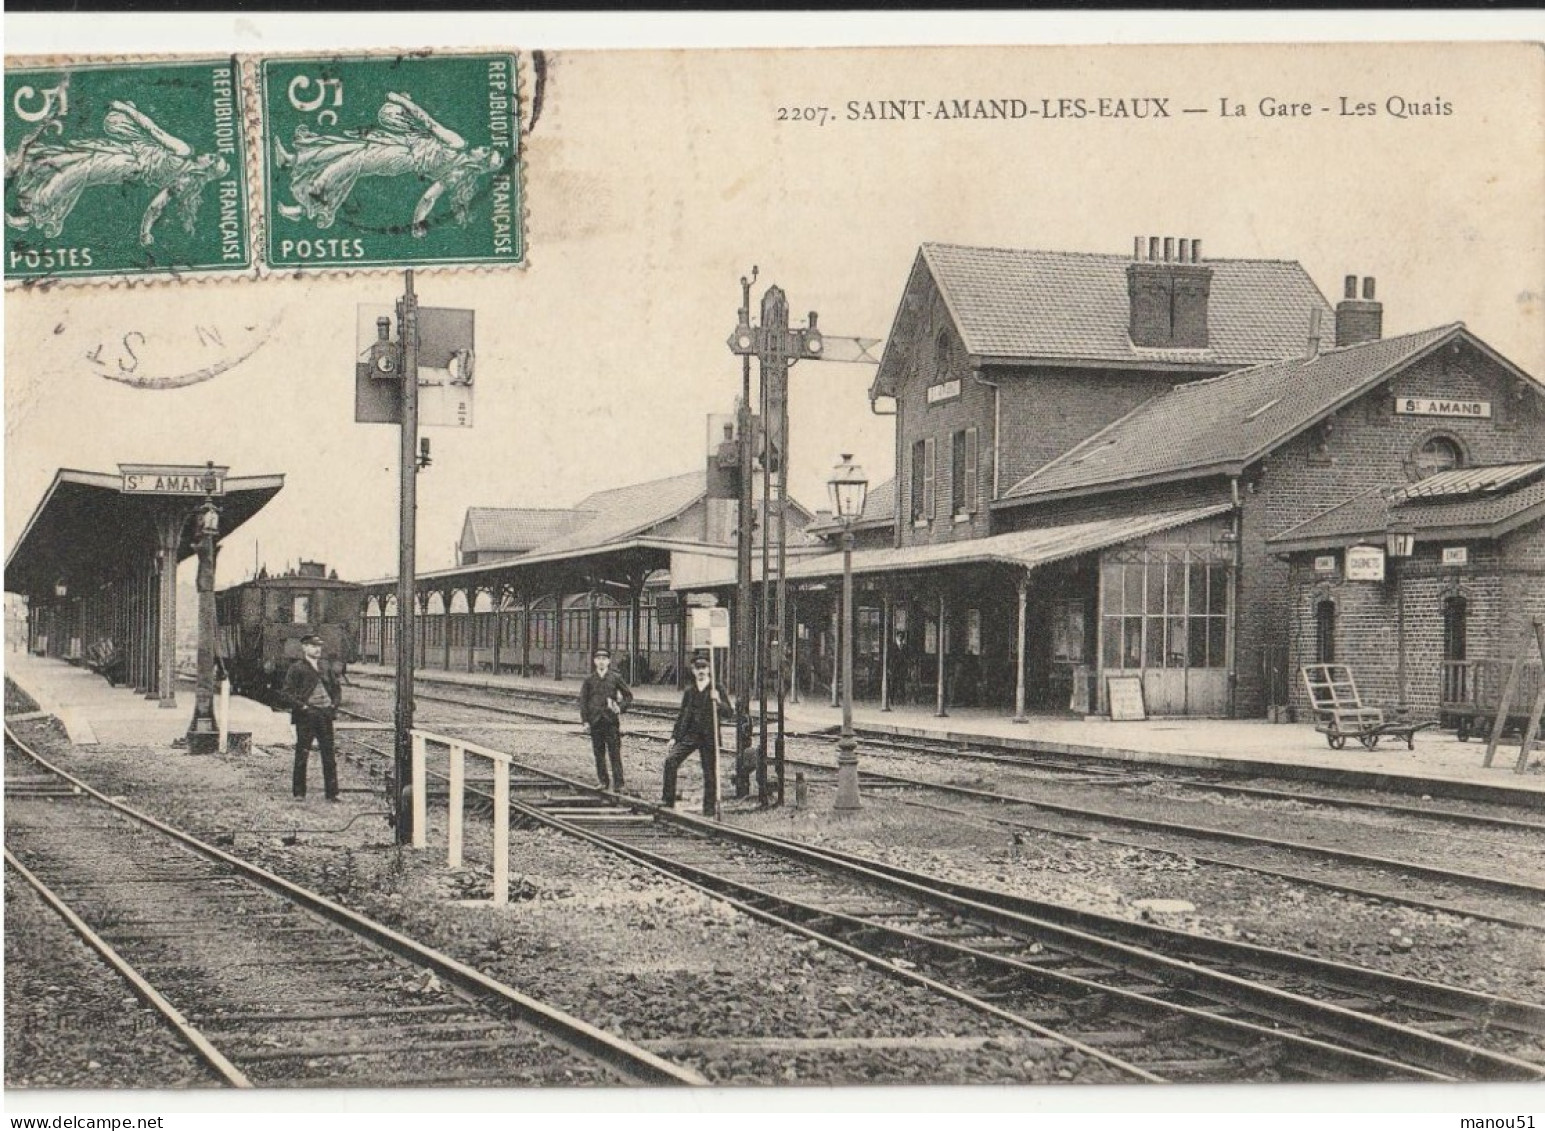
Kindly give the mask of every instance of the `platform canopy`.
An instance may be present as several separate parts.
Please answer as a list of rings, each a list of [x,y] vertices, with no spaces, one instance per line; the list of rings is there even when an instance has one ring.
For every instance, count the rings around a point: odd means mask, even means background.
[[[5,562],[4,591],[34,597],[53,598],[60,583],[70,591],[83,592],[130,571],[136,559],[156,550],[158,524],[162,516],[185,510],[190,517],[206,500],[201,484],[185,482],[203,474],[204,468],[189,468],[185,477],[163,477],[163,483],[136,477],[134,465],[125,465],[121,473],[99,473],[60,468]],[[213,497],[220,514],[220,535],[229,534],[262,509],[283,488],[283,475],[232,478],[220,476],[221,492]],[[193,555],[194,523],[186,523],[178,550],[178,561]]]

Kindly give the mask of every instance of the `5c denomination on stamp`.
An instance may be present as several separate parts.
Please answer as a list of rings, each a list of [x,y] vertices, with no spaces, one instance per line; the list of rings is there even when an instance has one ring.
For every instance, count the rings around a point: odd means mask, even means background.
[[[130,276],[240,270],[253,265],[248,221],[240,88],[233,58],[205,60],[7,68],[5,75],[5,276],[10,279]]]
[[[267,264],[277,269],[403,266],[518,264],[524,257],[519,144],[519,98],[514,54],[430,54],[351,57],[266,58],[260,62]]]

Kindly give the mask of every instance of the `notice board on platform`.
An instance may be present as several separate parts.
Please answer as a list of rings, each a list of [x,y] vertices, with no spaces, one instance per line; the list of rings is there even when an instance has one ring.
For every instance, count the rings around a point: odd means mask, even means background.
[[[1146,710],[1144,701],[1141,676],[1113,676],[1107,678],[1107,698],[1109,717],[1114,721],[1141,721],[1146,719]]]

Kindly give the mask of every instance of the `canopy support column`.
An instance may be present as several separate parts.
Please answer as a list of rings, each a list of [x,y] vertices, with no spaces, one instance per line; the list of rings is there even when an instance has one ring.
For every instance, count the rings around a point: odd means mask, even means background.
[[[1025,680],[1027,616],[1027,601],[1030,573],[1027,569],[1019,580],[1017,586],[1016,681],[1014,723],[1026,723],[1025,704],[1026,693]]]
[[[936,639],[937,674],[936,679],[936,717],[947,717],[945,680],[947,625],[946,619],[947,613],[945,593],[941,592],[938,599],[938,621]]]
[[[159,666],[157,685],[158,706],[164,709],[176,707],[175,686],[176,640],[176,579],[178,550],[183,522],[185,515],[179,512],[162,512],[157,519],[160,566],[160,599],[158,613],[158,643]]]

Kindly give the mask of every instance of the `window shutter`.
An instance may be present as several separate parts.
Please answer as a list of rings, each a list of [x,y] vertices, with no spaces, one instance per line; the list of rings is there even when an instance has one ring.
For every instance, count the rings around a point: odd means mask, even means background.
[[[923,518],[932,520],[935,516],[936,452],[936,442],[932,437],[924,440]]]
[[[978,508],[978,429],[974,427],[966,430],[965,475],[965,501],[964,512],[975,514]]]

